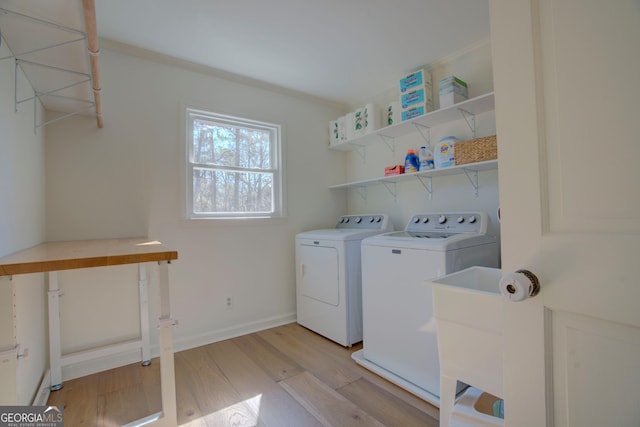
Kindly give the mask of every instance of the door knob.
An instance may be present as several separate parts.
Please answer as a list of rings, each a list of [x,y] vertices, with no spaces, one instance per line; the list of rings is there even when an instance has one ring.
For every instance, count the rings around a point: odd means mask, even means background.
[[[505,274],[500,280],[499,286],[501,294],[510,301],[521,301],[538,294],[540,290],[540,286],[538,278],[532,272],[522,269],[512,273]]]

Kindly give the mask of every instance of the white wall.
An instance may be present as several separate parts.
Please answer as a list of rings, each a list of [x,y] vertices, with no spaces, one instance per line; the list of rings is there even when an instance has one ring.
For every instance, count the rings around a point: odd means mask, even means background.
[[[0,257],[40,243],[44,236],[45,219],[44,202],[44,130],[40,129],[34,134],[33,113],[33,102],[20,103],[19,109],[15,113],[14,94],[14,60],[5,59],[0,62],[0,183],[0,224]],[[25,99],[33,96],[33,90],[19,69],[18,92],[19,99]],[[0,47],[0,57],[10,56],[10,52],[3,41]],[[38,117],[42,118],[42,109],[38,102]]]
[[[498,171],[488,171],[479,173],[479,194],[476,198],[473,188],[465,175],[433,177],[433,200],[429,200],[427,192],[419,180],[398,183],[396,187],[397,193],[396,198],[382,185],[377,185],[367,188],[366,197],[354,190],[348,190],[348,210],[352,213],[381,212],[389,214],[396,229],[403,229],[413,214],[434,211],[465,210],[480,210],[490,215],[490,223],[489,232],[499,238],[500,232],[496,213],[498,205]],[[475,97],[493,91],[492,67],[490,43],[487,39],[428,66],[431,70],[436,107],[439,106],[437,81],[449,75],[457,75],[469,84],[469,97]],[[367,146],[365,160],[356,151],[344,154],[347,160],[346,181],[354,181],[382,176],[384,172],[384,167],[404,163],[404,158],[409,148],[417,149],[426,142],[419,132],[395,139],[393,150],[383,142]],[[460,140],[470,139],[473,135],[462,115],[459,121],[431,128],[430,133],[432,143],[447,135],[456,135]],[[476,136],[495,135],[495,116],[493,111],[476,116]],[[368,101],[383,106],[398,98],[397,85],[375,96],[368,100],[363,100],[362,105]]]
[[[212,71],[143,52],[103,41],[101,59],[105,128],[97,129],[94,117],[71,117],[46,127],[46,157],[42,159],[44,129],[33,135],[32,118],[26,108],[14,116],[10,68],[1,81],[2,182],[13,183],[0,188],[3,202],[0,209],[0,255],[42,242],[46,209],[46,240],[106,238],[148,235],[178,250],[179,258],[170,269],[173,314],[180,322],[175,332],[176,349],[183,349],[295,319],[294,235],[299,231],[332,226],[337,217],[346,212],[389,211],[396,228],[402,228],[412,213],[429,210],[481,209],[491,213],[496,232],[497,173],[481,173],[480,197],[476,199],[464,176],[434,179],[434,200],[429,202],[419,182],[400,184],[396,201],[381,186],[369,189],[366,201],[355,193],[327,189],[328,185],[363,177],[378,176],[386,164],[401,163],[408,146],[416,147],[423,142],[410,136],[396,140],[395,155],[384,144],[369,149],[366,164],[356,155],[327,150],[327,121],[346,113],[342,107]],[[183,177],[180,114],[184,105],[281,124],[284,132],[288,217],[275,221],[189,221],[182,218]],[[69,352],[138,335],[136,269],[132,266],[60,273],[63,349]],[[484,43],[465,53],[432,65],[434,81],[447,74],[456,74],[469,82],[471,96],[492,91],[490,48]],[[65,369],[64,376],[69,378],[136,360],[133,354]],[[478,119],[478,134],[494,133],[492,113]],[[463,122],[432,131],[432,137],[466,130]],[[387,103],[391,90],[371,98]],[[232,295],[234,308],[225,310],[224,299]],[[43,278],[28,279],[39,284],[44,299]],[[31,303],[43,313],[44,300]],[[43,177],[46,181],[46,205],[44,201]],[[152,287],[157,282],[152,268]],[[43,368],[31,370],[41,376]]]
[[[97,129],[94,118],[74,117],[48,126],[46,156],[47,240],[106,238],[147,235],[178,250],[179,258],[170,268],[172,311],[179,324],[175,331],[175,343],[178,350],[295,319],[294,235],[303,230],[331,226],[337,217],[346,211],[345,193],[328,191],[327,186],[344,178],[344,160],[340,154],[328,151],[328,121],[344,112],[340,106],[226,76],[103,40],[101,48],[101,76],[103,89],[104,129]],[[182,136],[180,122],[184,104],[225,114],[282,124],[284,137],[288,216],[282,219],[245,221],[241,220],[193,221],[183,219]],[[60,273],[60,285],[65,295],[62,302],[63,349],[74,350],[133,336],[138,334],[136,270],[130,266],[119,269],[104,269],[99,277],[82,270]],[[91,372],[95,366],[82,366],[64,371],[65,378]],[[233,309],[225,309],[225,296],[233,297]]]
[[[16,113],[14,101],[14,61],[6,58],[0,62],[0,257],[4,256],[41,243],[45,235],[44,129],[34,133],[33,114],[33,102],[22,103]],[[19,372],[15,389],[8,390],[6,386],[9,382],[1,381],[0,404],[29,404],[36,391],[47,363],[48,355],[46,336],[46,296],[43,276],[39,274],[0,278],[0,351],[9,349],[20,343],[21,350],[28,349],[29,357],[21,359],[18,365]],[[33,96],[33,91],[22,73],[18,69],[18,99],[25,99]],[[0,57],[11,56],[3,40],[0,46]],[[36,103],[38,118],[42,119],[42,107]],[[12,308],[15,290],[16,310]]]

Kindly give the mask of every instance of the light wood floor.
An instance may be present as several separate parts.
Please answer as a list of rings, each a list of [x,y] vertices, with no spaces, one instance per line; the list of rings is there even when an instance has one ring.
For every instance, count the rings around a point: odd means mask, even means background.
[[[176,353],[175,357],[178,424],[186,426],[264,426],[277,427],[336,426],[396,426],[400,427],[423,426],[438,427],[438,409],[399,388],[356,364],[349,356],[362,345],[348,349],[293,323],[252,334]],[[65,426],[118,426],[160,411],[159,361],[155,358],[149,367],[134,364],[65,382],[62,390],[51,393],[48,405],[64,405]]]

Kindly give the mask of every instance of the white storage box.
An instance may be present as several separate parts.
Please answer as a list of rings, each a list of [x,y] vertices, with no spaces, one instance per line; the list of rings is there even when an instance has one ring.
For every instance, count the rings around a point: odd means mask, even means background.
[[[440,108],[445,108],[460,102],[467,100],[468,98],[461,95],[455,92],[450,92],[445,94],[440,94],[439,98],[440,104]]]
[[[439,80],[439,92],[440,108],[444,108],[454,104],[468,99],[468,86],[466,82],[454,76],[450,76]]]

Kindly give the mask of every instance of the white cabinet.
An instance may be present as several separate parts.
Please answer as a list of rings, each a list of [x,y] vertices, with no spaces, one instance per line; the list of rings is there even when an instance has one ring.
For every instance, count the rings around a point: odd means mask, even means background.
[[[378,143],[386,143],[393,151],[393,140],[398,137],[418,132],[429,141],[429,128],[464,118],[475,136],[475,115],[495,110],[494,93],[488,93],[439,110],[434,111],[404,122],[379,129],[371,133],[341,143],[330,145],[328,149],[343,151],[359,151],[363,153],[367,146]],[[395,196],[395,184],[410,179],[418,179],[423,183],[431,199],[432,191],[432,177],[437,176],[460,174],[466,174],[474,188],[476,195],[478,194],[478,182],[477,175],[479,171],[497,169],[498,164],[497,160],[486,161],[444,168],[392,176],[385,176],[339,184],[330,186],[331,189],[360,189],[377,184],[382,184]]]

